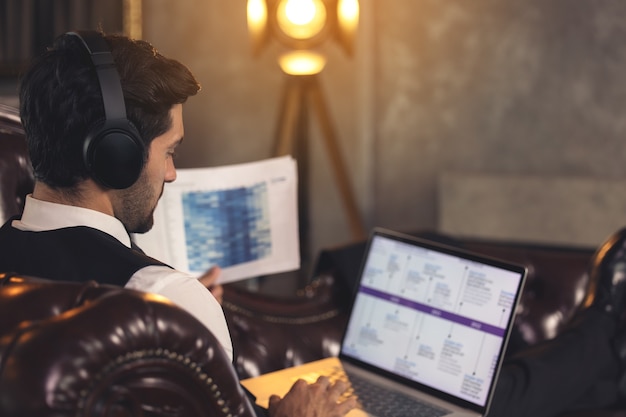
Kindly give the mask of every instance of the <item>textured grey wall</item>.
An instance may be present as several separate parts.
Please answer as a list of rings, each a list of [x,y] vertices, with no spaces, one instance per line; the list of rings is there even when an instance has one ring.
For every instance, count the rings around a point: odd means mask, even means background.
[[[624,179],[626,175],[626,56],[625,33],[626,3],[618,1],[578,1],[556,0],[507,1],[489,0],[456,1],[423,0],[376,2],[376,59],[378,79],[376,85],[377,122],[375,176],[376,202],[374,219],[379,223],[402,229],[437,224],[436,177],[446,171],[501,175],[530,175],[603,179]]]
[[[626,179],[626,42],[626,2],[615,0],[471,0],[362,0],[362,21],[354,58],[348,58],[334,44],[324,47],[330,61],[321,76],[350,173],[367,226],[380,225],[404,230],[437,226],[437,180],[441,173],[449,171],[491,175],[527,175],[553,177],[578,177],[609,181]],[[144,2],[145,25],[144,36],[163,52],[185,61],[199,77],[205,90],[186,107],[186,143],[180,160],[183,167],[242,162],[270,156],[283,78],[274,60],[280,48],[273,44],[256,59],[251,58],[245,19],[245,0],[231,1],[214,0],[190,1],[151,0]],[[313,186],[315,247],[326,246],[351,240],[323,150],[314,139],[316,148]]]

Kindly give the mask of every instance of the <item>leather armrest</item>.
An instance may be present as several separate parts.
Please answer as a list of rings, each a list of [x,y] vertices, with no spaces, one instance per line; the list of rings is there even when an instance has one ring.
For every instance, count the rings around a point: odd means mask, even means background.
[[[0,289],[0,317],[18,316],[32,309],[38,314],[28,313],[29,319],[14,320],[13,326],[4,318],[0,338],[0,414],[5,417],[32,415],[43,416],[82,416],[95,415],[111,417],[133,415],[149,412],[187,416],[209,415],[254,416],[252,406],[243,391],[230,361],[213,335],[198,321],[185,311],[159,296],[114,287],[102,288],[92,284],[37,282],[20,282],[14,280]],[[44,308],[38,308],[38,304],[47,297]]]

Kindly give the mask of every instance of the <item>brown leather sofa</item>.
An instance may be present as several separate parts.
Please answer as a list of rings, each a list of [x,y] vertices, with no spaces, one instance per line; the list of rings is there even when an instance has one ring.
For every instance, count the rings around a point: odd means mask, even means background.
[[[0,274],[0,414],[4,417],[131,417],[168,416],[195,417],[199,416],[250,417],[256,414],[239,384],[239,380],[228,358],[213,335],[198,321],[185,311],[159,296],[95,283],[53,282],[31,277]]]
[[[286,367],[337,354],[340,340],[351,298],[352,281],[359,266],[365,243],[356,242],[349,245],[322,251],[319,256],[313,279],[294,296],[282,297],[256,293],[237,285],[226,285],[223,306],[231,331],[235,353],[235,371],[241,379]],[[426,232],[418,232],[414,234],[527,265],[529,275],[516,320],[516,328],[510,344],[509,352],[554,336],[565,326],[577,311],[590,301],[597,277],[589,272],[598,259],[595,248],[576,248],[463,239]],[[22,211],[24,195],[32,189],[33,178],[24,143],[24,137],[16,112],[0,106],[0,221],[4,222],[8,217]],[[12,295],[18,296],[23,290],[11,283],[0,295],[0,327],[5,328],[1,323],[8,315],[7,311],[25,311],[24,306],[37,305],[36,297],[21,304],[19,310],[11,300]],[[227,374],[225,385],[219,389],[244,416],[250,411],[242,403],[235,400],[241,394],[238,387],[231,384]],[[566,417],[601,416],[626,416],[626,412],[610,410],[594,410],[583,413],[569,413]],[[158,384],[163,392],[185,383],[176,379]],[[139,303],[135,300],[118,306],[118,311],[131,313]],[[145,371],[139,367],[128,370],[127,377],[132,381]],[[18,315],[13,323],[31,324],[30,319]],[[92,336],[109,342],[112,334],[103,333]],[[139,384],[140,397],[149,393],[150,387]],[[123,313],[109,317],[110,322],[123,321]],[[98,291],[90,288],[70,289],[76,293]],[[68,375],[81,374],[78,368],[67,367]],[[47,354],[65,359],[66,354],[52,351]],[[81,391],[70,389],[66,395],[79,396]],[[201,398],[206,394],[201,390],[191,392]],[[123,416],[153,415],[127,412]],[[76,330],[72,337],[83,336],[83,330]],[[34,359],[45,347],[30,353]],[[0,366],[5,358],[10,359],[0,351]],[[62,315],[63,309],[54,309],[54,315]],[[40,322],[43,328],[55,318]],[[93,328],[102,324],[94,318]],[[179,326],[188,326],[186,318]],[[18,415],[48,415],[44,414],[13,414]],[[85,333],[90,331],[90,326],[86,325]],[[0,412],[4,405],[0,399]],[[0,379],[4,377],[0,368]],[[51,309],[47,314],[53,316]]]
[[[0,104],[0,220],[4,221],[10,217],[19,213],[23,208],[25,195],[32,191],[34,181],[33,172],[29,160],[24,137],[24,131],[22,127],[17,109]]]

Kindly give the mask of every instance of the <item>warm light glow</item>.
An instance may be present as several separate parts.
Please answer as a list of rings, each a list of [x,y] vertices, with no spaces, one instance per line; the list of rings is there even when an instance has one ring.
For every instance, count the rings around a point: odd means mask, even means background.
[[[339,0],[337,6],[338,32],[338,39],[348,54],[351,55],[353,50],[354,39],[358,25],[359,15],[359,4],[358,0]]]
[[[293,23],[297,25],[305,25],[311,22],[315,16],[316,10],[315,4],[310,0],[288,0],[285,4],[285,14],[288,20]]]
[[[279,57],[279,63],[282,70],[286,73],[292,75],[313,75],[322,71],[325,65],[326,61],[325,57],[320,54],[309,51],[296,51],[292,52],[286,53]]]
[[[268,15],[266,0],[248,0],[247,5],[247,15],[248,27],[252,42],[253,48],[253,54],[258,54],[266,40]]]
[[[247,7],[247,14],[249,30],[256,33],[264,29],[267,21],[267,8],[265,0],[248,0]]]
[[[253,56],[257,56],[263,48],[267,46],[272,38],[276,39],[291,51],[313,50],[329,39],[338,43],[349,56],[353,55],[356,34],[359,22],[360,8],[358,0],[247,0],[247,13],[248,27],[252,43]],[[318,72],[325,64],[325,60],[313,59],[296,59],[290,56],[281,60],[288,62],[280,65],[289,73],[311,73]]]
[[[322,31],[326,23],[327,12],[324,3],[320,0],[282,0],[279,4],[277,10],[277,22],[280,29],[288,36],[297,39],[308,39],[313,37]]]
[[[358,0],[339,0],[337,8],[338,12],[338,18],[341,25],[346,25],[351,28],[356,28],[358,23],[359,15],[359,5]]]

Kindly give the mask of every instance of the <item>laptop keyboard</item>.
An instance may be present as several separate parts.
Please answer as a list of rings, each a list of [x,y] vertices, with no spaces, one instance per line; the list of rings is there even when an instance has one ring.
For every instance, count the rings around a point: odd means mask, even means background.
[[[346,397],[353,395],[357,395],[359,407],[369,413],[379,417],[440,417],[449,413],[449,411],[427,403],[395,391],[388,389],[383,386],[376,384],[364,378],[354,375],[350,375],[349,382],[351,385],[344,395]],[[348,378],[341,368],[334,367],[328,372],[322,372],[321,374],[326,376],[333,382],[340,380],[348,382]],[[314,373],[316,374],[303,378],[310,382],[314,382],[321,373]]]

